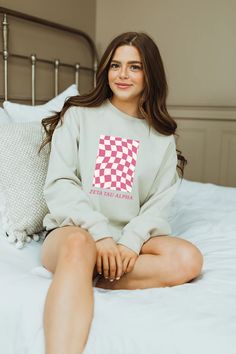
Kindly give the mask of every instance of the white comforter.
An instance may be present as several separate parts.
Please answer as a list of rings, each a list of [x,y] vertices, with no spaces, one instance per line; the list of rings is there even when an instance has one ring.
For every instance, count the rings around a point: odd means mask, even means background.
[[[236,188],[229,188],[208,184],[203,184],[184,180],[174,201],[170,217],[173,234],[189,240],[200,248],[204,256],[204,266],[202,275],[196,281],[175,287],[139,290],[119,290],[113,291],[94,288],[95,304],[94,316],[90,333],[84,354],[236,354]],[[51,281],[50,273],[40,266],[40,243],[33,242],[20,251],[0,236],[0,354],[44,354],[43,311],[45,297]]]

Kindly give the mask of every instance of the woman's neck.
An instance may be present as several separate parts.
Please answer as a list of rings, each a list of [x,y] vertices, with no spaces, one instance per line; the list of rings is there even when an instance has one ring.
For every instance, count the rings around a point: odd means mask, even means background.
[[[110,100],[111,103],[118,109],[124,113],[125,113],[131,116],[135,117],[139,117],[138,106],[137,102],[123,101],[120,100],[113,96]]]

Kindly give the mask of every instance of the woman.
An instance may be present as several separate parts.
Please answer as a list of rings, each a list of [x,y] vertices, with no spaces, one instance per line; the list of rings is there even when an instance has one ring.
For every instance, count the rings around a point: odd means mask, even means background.
[[[51,151],[44,193],[50,213],[44,218],[44,224],[49,233],[42,246],[42,263],[54,276],[46,299],[44,321],[47,354],[77,354],[82,352],[87,340],[93,314],[93,286],[92,279],[98,279],[96,286],[108,289],[139,289],[177,285],[192,280],[200,274],[202,266],[202,256],[199,250],[188,241],[170,235],[171,231],[167,219],[168,207],[175,194],[180,182],[176,168],[178,158],[182,172],[186,161],[180,153],[177,158],[174,136],[177,126],[174,120],[169,116],[166,107],[167,86],[164,69],[159,50],[151,38],[144,33],[128,32],[117,37],[110,43],[101,60],[98,70],[96,88],[89,94],[68,98],[61,112],[42,121],[47,134],[44,144],[51,142]]]

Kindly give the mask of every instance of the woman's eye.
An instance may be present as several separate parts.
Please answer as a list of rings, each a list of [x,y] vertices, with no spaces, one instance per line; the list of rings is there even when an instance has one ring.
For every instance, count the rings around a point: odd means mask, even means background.
[[[142,67],[138,65],[131,65],[130,69],[134,71],[137,71],[142,69]]]
[[[120,66],[116,63],[111,63],[110,66],[111,69],[116,69]]]

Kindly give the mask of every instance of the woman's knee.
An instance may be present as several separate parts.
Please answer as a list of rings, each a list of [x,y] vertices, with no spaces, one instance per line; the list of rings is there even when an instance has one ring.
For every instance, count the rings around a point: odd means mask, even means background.
[[[50,234],[46,239],[43,244],[41,254],[41,262],[44,267],[50,271],[54,273],[58,264],[59,260],[63,260],[69,262],[78,262],[84,261],[89,262],[93,263],[96,256],[96,245],[91,235],[87,231],[77,227],[69,226],[64,227],[56,229],[50,233]]]
[[[93,264],[96,259],[96,247],[95,242],[89,233],[85,231],[80,230],[78,231],[74,231],[69,234],[64,240],[62,244],[59,257],[60,255],[65,261],[75,263],[73,262],[77,262],[86,261]]]
[[[200,275],[202,270],[203,262],[203,257],[200,251],[197,247],[190,243],[183,247],[178,250],[177,263],[176,270],[177,274],[177,278],[183,282],[186,282],[192,280]]]

